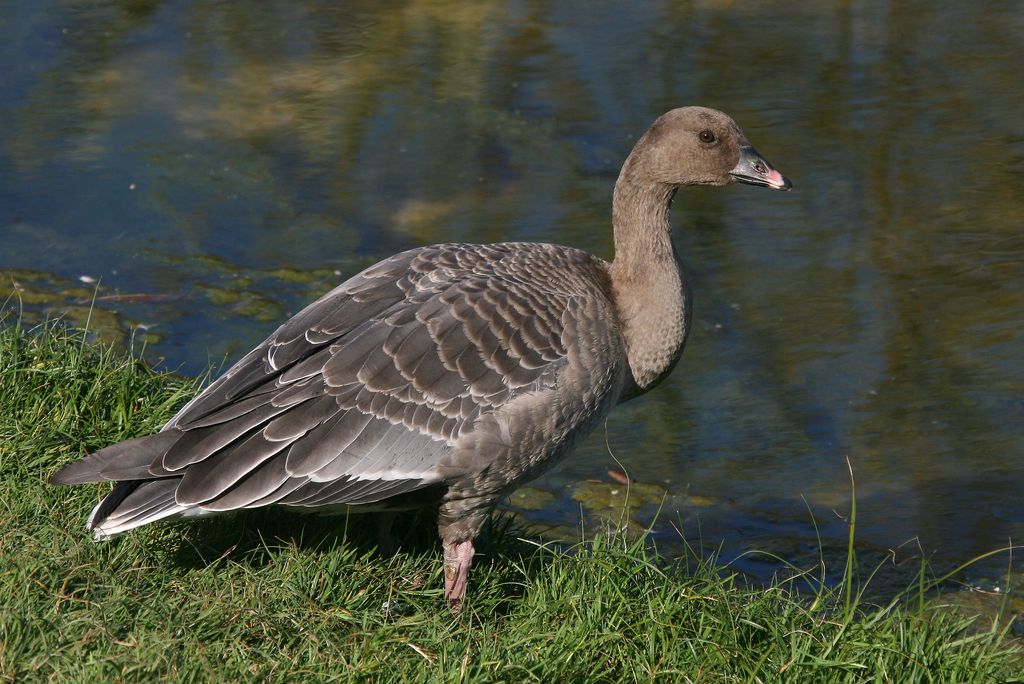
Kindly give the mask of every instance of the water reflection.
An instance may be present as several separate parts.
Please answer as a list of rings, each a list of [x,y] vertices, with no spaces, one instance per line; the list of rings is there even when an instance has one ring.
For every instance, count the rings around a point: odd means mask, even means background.
[[[243,4],[137,1],[114,3],[14,3],[0,27],[0,60],[9,83],[0,93],[0,234],[4,285],[17,282],[29,316],[75,308],[94,293],[78,276],[100,278],[100,295],[134,295],[98,304],[115,332],[143,323],[155,358],[191,373],[250,348],[281,319],[345,276],[396,250],[437,241],[552,240],[610,256],[609,188],[632,141],[657,114],[679,104],[699,102],[728,110],[798,189],[787,196],[739,190],[681,192],[676,206],[677,241],[696,281],[696,330],[680,368],[655,394],[620,409],[572,461],[539,486],[558,497],[531,517],[570,526],[580,517],[571,482],[605,478],[612,452],[642,481],[668,490],[666,516],[736,549],[780,538],[814,539],[803,495],[828,536],[843,537],[843,522],[830,511],[848,507],[847,455],[856,470],[862,540],[892,546],[915,536],[940,558],[961,559],[1023,536],[1024,528],[1024,235],[1021,231],[1024,140],[1018,97],[1024,90],[1024,9],[996,0],[973,3],[633,3],[452,2]]]

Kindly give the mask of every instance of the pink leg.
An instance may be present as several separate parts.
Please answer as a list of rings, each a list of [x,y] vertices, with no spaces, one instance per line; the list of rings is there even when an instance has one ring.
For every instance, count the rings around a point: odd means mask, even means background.
[[[468,580],[468,576],[474,552],[473,541],[453,542],[444,541],[443,543],[444,559],[445,597],[454,611],[460,610],[462,600],[465,596]]]

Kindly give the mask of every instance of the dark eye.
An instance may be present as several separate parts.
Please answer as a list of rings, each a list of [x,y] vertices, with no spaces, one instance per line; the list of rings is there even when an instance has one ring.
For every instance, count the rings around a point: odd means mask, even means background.
[[[700,141],[707,144],[713,143],[717,140],[713,132],[709,130],[704,130],[699,133],[699,137]]]

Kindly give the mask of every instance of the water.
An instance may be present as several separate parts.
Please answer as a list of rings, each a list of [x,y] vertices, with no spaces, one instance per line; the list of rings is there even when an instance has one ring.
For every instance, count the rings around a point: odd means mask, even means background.
[[[948,564],[1024,538],[1024,122],[1019,115],[1024,83],[1024,9],[1014,2],[934,3],[535,2],[275,3],[168,2],[70,3],[5,2],[0,25],[0,265],[3,293],[16,287],[29,321],[60,311],[83,321],[94,293],[99,299],[91,323],[110,339],[145,338],[150,360],[191,374],[239,356],[305,303],[363,267],[400,249],[441,241],[543,240],[575,245],[610,258],[609,195],[620,163],[649,121],[673,106],[701,103],[732,113],[761,152],[797,185],[789,195],[744,187],[683,190],[675,205],[676,240],[696,290],[695,329],[682,363],[653,394],[620,408],[566,465],[511,502],[537,522],[564,530],[625,496],[607,475],[619,459],[633,477],[634,516],[647,523],[664,498],[656,534],[667,545],[684,534],[731,555],[751,546],[800,555],[842,540],[851,496],[847,457],[856,476],[858,538],[866,550],[906,544]]]

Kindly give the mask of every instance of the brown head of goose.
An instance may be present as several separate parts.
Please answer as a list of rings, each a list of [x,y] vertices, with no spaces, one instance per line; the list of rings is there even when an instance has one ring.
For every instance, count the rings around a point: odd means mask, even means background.
[[[64,467],[51,478],[52,483],[71,484],[109,480],[117,483],[92,511],[87,525],[100,540],[158,520],[272,505],[309,509],[349,507],[382,510],[436,504],[444,557],[445,597],[455,606],[464,598],[475,538],[500,498],[556,462],[617,404],[653,388],[677,363],[688,334],[691,307],[686,279],[671,240],[669,207],[678,186],[747,183],[787,191],[792,185],[754,150],[731,117],[711,109],[687,106],[661,115],[635,145],[615,185],[613,203],[615,259],[610,263],[575,248],[542,243],[444,244],[413,249],[385,259],[349,279],[294,316],[179,411],[160,432],[109,446]]]

